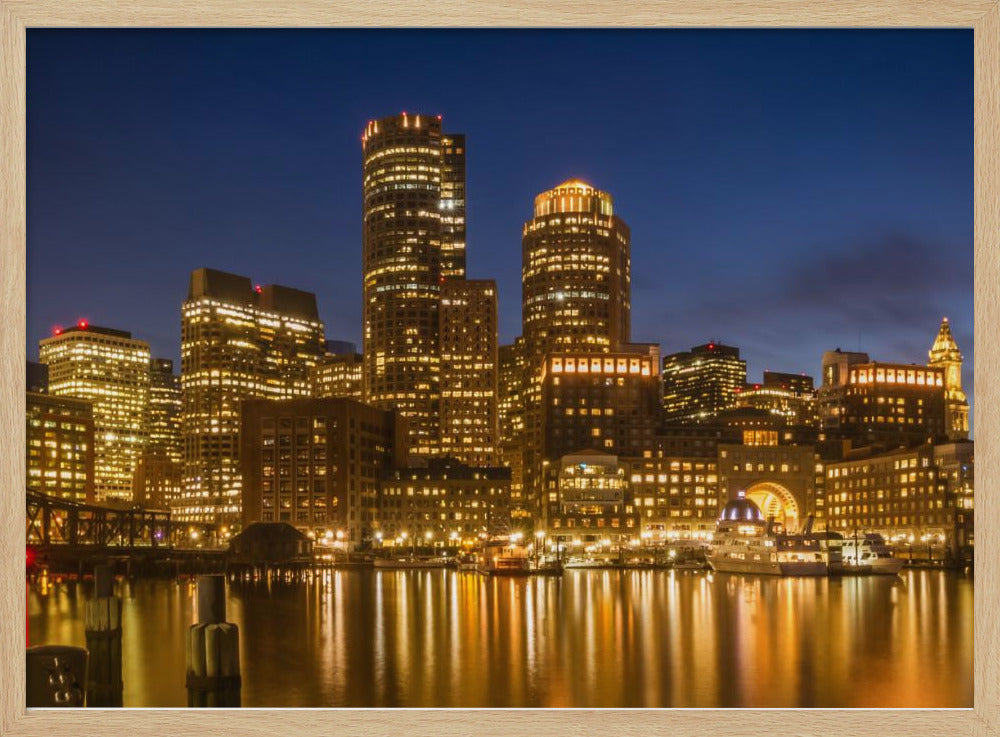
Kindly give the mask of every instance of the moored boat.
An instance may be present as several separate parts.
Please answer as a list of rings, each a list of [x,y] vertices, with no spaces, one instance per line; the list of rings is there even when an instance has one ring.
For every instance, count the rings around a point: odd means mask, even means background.
[[[531,561],[526,548],[514,542],[507,540],[493,540],[485,543],[479,554],[479,572],[488,575],[505,575],[510,576],[527,575],[531,574]]]
[[[808,526],[802,534],[786,534],[772,521],[765,521],[759,507],[741,493],[728,503],[720,516],[711,546],[706,557],[713,571],[786,576],[819,576],[828,574],[829,553],[821,548],[818,536],[812,534]]]
[[[861,536],[848,537],[844,539],[842,551],[843,563],[845,571],[857,568],[864,572],[885,575],[897,575],[901,570],[904,564],[902,559],[894,557],[891,549],[882,536],[876,533],[866,533]]]

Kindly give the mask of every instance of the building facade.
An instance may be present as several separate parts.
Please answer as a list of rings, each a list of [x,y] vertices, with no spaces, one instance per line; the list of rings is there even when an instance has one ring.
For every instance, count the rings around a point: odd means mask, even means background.
[[[523,339],[518,337],[513,344],[498,347],[498,455],[500,464],[511,470],[511,515],[513,519],[521,519],[530,516],[530,505],[524,494],[523,456],[525,440],[525,355]]]
[[[93,407],[90,401],[29,391],[26,395],[26,439],[27,487],[53,496],[81,502],[94,502],[95,437]]]
[[[665,421],[674,422],[709,422],[721,411],[732,406],[738,392],[744,389],[746,382],[746,362],[741,359],[738,348],[711,342],[688,350],[663,357],[662,372],[663,409]]]
[[[421,465],[396,468],[386,471],[381,484],[378,529],[383,545],[436,547],[477,544],[483,536],[509,533],[510,470],[500,467],[473,467],[451,458],[431,458]]]
[[[737,408],[754,408],[764,410],[779,420],[782,425],[817,427],[819,423],[818,406],[811,376],[764,371],[762,383],[747,384],[741,389],[736,390],[733,406]]]
[[[191,274],[188,296],[182,307],[181,377],[184,450],[183,488],[174,508],[178,520],[229,526],[240,521],[241,477],[239,462],[240,402],[245,399],[307,397],[311,394],[311,373],[324,351],[324,332],[312,294],[281,286],[254,286],[249,278],[210,269],[198,269]]]
[[[406,462],[406,424],[394,412],[380,410],[346,398],[272,400],[250,399],[242,402],[240,439],[241,449],[240,461],[243,527],[255,522],[288,522],[318,540],[338,540],[351,548],[370,547],[377,525],[380,480],[387,471]]]
[[[854,364],[850,367],[846,386],[838,408],[840,430],[857,446],[876,444],[887,445],[908,445],[946,438],[944,372],[941,368],[933,368],[912,364],[871,362]]]
[[[441,288],[440,325],[441,394],[440,415],[441,437],[439,452],[474,466],[492,467],[497,465],[498,423],[497,290],[493,280],[446,280]]]
[[[311,381],[313,398],[351,398],[360,401],[363,395],[363,356],[352,352],[340,354],[328,354],[318,360],[312,370]]]
[[[50,395],[60,397],[70,397],[90,401],[93,407],[94,435],[94,500],[132,501],[132,480],[138,461],[149,439],[150,351],[147,342],[133,338],[129,332],[89,325],[86,320],[80,320],[74,327],[56,330],[54,335],[39,342],[39,360],[48,366]]]
[[[844,461],[827,464],[828,526],[846,536],[874,532],[881,534],[898,548],[918,557],[930,557],[936,555],[959,555],[972,546],[971,524],[966,524],[966,517],[971,517],[973,505],[974,444],[967,441],[958,443],[926,444],[880,453],[863,448]]]

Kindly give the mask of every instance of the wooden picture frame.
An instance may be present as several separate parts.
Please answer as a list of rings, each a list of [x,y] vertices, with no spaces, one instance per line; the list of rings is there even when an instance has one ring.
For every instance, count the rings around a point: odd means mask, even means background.
[[[351,0],[296,0],[287,4],[257,0],[159,0],[124,2],[88,0],[0,0],[0,316],[0,419],[0,520],[0,647],[4,681],[0,694],[0,735],[197,735],[226,732],[248,736],[293,733],[301,735],[435,735],[496,731],[542,735],[557,734],[790,735],[997,735],[1000,731],[1000,515],[997,414],[1000,350],[989,342],[1000,320],[1000,0],[905,0],[898,2],[855,0],[790,0],[768,4],[738,0],[555,0],[545,3],[523,0],[497,5],[449,0],[393,0],[376,4]],[[975,358],[975,415],[979,444],[976,510],[980,567],[975,582],[975,684],[973,709],[923,710],[507,710],[359,709],[190,711],[166,709],[120,710],[25,710],[25,700],[24,496],[26,160],[26,27],[218,27],[279,25],[285,27],[427,26],[622,27],[962,27],[975,29],[975,331],[981,338]]]

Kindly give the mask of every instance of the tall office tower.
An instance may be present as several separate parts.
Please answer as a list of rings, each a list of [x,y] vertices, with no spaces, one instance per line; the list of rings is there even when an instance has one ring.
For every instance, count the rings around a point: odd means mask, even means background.
[[[464,278],[466,273],[466,169],[465,134],[443,134],[441,140],[441,198],[440,202],[441,218],[441,275],[446,278]]]
[[[361,354],[352,353],[328,354],[319,360],[312,370],[312,397],[317,398],[336,398],[341,397],[362,400],[363,358]]]
[[[311,389],[309,374],[324,352],[324,335],[313,294],[278,286],[254,287],[249,278],[210,269],[199,269],[191,273],[188,297],[182,307],[182,430],[184,438],[183,490],[174,510],[179,520],[208,523],[232,523],[239,520],[241,481],[239,463],[240,402],[245,399],[309,397]]]
[[[495,281],[452,279],[442,284],[440,314],[441,399],[440,412],[441,436],[440,453],[457,459],[471,466],[495,466],[497,462],[497,401],[498,379],[497,352],[497,293]]]
[[[136,465],[149,437],[150,347],[145,341],[134,339],[129,332],[89,325],[86,320],[80,320],[74,327],[56,330],[53,336],[39,342],[39,360],[49,367],[49,394],[88,400],[93,404],[94,434],[94,496],[97,501],[111,500],[132,501],[132,480]]]
[[[169,459],[180,463],[183,457],[183,442],[181,432],[181,411],[182,407],[180,381],[179,376],[173,372],[173,360],[154,357],[150,363],[150,427],[148,448],[156,450]]]
[[[464,213],[464,184],[458,181],[459,164],[464,165],[465,147],[455,136],[442,134],[440,117],[402,114],[369,122],[362,137],[363,158],[364,392],[366,402],[383,409],[395,409],[408,419],[413,453],[428,454],[440,445],[440,392],[439,313],[442,283],[448,278],[464,276],[464,214],[459,228],[457,215],[443,223],[443,212],[457,213],[459,209],[444,210],[443,189],[450,194],[449,207],[460,199]],[[450,147],[453,151],[449,160],[443,150]],[[448,245],[447,259],[442,251]]]
[[[173,371],[173,360],[153,357],[150,364],[150,426],[149,440],[141,455],[133,479],[132,489],[134,502],[143,507],[165,509],[180,495],[182,482],[183,441],[181,431],[181,395],[179,378]]]
[[[689,351],[672,354],[664,357],[662,375],[664,420],[676,422],[695,422],[711,420],[718,412],[732,406],[737,390],[742,390],[746,382],[746,362],[739,357],[739,349],[712,342],[694,347]]]
[[[94,502],[94,433],[93,406],[90,401],[68,397],[56,397],[46,393],[27,391],[26,396],[26,442],[27,488],[51,495],[81,502]]]
[[[968,418],[969,408],[966,395],[962,388],[962,368],[963,358],[950,328],[948,318],[944,317],[939,332],[929,352],[929,367],[942,369],[944,373],[946,433],[951,440],[968,439]]]
[[[630,338],[630,232],[625,223],[614,214],[612,196],[579,180],[571,179],[535,197],[533,218],[524,224],[522,232],[522,331],[525,372],[522,395],[525,411],[525,431],[522,445],[523,493],[537,509],[541,480],[541,379],[546,356],[562,353],[617,351]]]
[[[569,180],[535,197],[534,218],[523,225],[522,250],[522,333],[532,371],[539,366],[544,354],[562,352],[607,352],[630,340],[630,232],[624,222],[614,214],[612,196],[578,180]]]
[[[500,464],[511,470],[511,516],[515,519],[529,516],[528,501],[523,496],[523,449],[525,426],[524,384],[526,375],[523,337],[518,337],[512,345],[498,346],[498,455]]]

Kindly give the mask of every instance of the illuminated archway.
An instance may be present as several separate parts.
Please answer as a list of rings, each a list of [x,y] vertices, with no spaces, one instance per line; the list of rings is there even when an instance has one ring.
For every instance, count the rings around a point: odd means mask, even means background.
[[[746,497],[753,501],[760,509],[765,519],[772,518],[789,530],[796,530],[799,525],[799,507],[794,495],[784,486],[771,482],[759,482],[748,487],[746,491]]]

